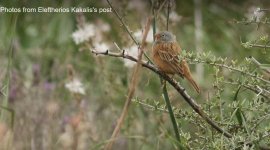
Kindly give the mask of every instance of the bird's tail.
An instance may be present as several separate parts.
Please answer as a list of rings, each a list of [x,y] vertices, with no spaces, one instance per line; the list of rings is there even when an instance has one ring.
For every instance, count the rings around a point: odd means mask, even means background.
[[[191,76],[186,76],[186,79],[190,82],[193,87],[197,92],[198,93],[200,93],[200,89],[198,85]]]
[[[187,62],[184,60],[182,60],[181,65],[181,67],[183,71],[183,75],[192,85],[197,92],[200,93],[200,88],[199,87],[192,77],[192,76],[189,69]]]

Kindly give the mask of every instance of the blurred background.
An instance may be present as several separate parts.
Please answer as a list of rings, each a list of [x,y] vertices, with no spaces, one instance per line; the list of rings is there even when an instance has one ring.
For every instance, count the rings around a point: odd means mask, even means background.
[[[0,128],[0,146],[4,149],[29,150],[72,149],[89,150],[102,149],[111,135],[124,104],[134,63],[122,59],[104,56],[94,56],[84,44],[89,44],[92,49],[104,51],[108,49],[115,52],[119,52],[118,47],[125,50],[129,55],[137,56],[136,47],[113,12],[101,13],[14,13],[0,12],[0,100],[2,106]],[[211,55],[225,59],[224,63],[233,64],[237,67],[247,67],[246,71],[250,71],[257,67],[245,61],[250,55],[262,64],[270,64],[269,49],[261,47],[254,47],[253,44],[262,45],[269,44],[269,10],[261,11],[270,7],[270,1],[266,0],[205,0],[171,0],[169,23],[169,30],[175,34],[183,50],[195,53],[211,53]],[[190,85],[184,80],[177,78],[190,95],[208,112],[210,116],[227,130],[232,130],[237,136],[230,140],[220,135],[201,119],[172,87],[168,86],[168,93],[176,114],[178,124],[183,140],[193,149],[233,149],[241,142],[256,139],[257,143],[262,144],[257,139],[259,135],[270,134],[269,115],[269,97],[263,98],[258,93],[247,90],[242,90],[238,97],[240,103],[246,116],[247,127],[253,128],[260,116],[265,116],[258,126],[258,130],[247,134],[243,128],[237,128],[233,126],[238,121],[233,115],[235,110],[233,104],[235,93],[240,85],[239,81],[248,81],[252,79],[243,77],[241,73],[235,72],[201,63],[190,63],[191,70],[194,77],[202,89],[202,93],[198,95]],[[143,68],[140,74],[139,83],[127,117],[121,130],[121,134],[114,145],[114,149],[121,150],[175,149],[174,135],[169,115],[162,110],[166,110],[159,78],[155,73]],[[152,15],[153,3],[159,8],[163,0],[110,0],[138,41],[142,39],[142,31],[148,16]],[[29,0],[1,0],[0,7],[69,7],[110,8],[106,1],[91,0],[87,1],[77,0],[51,0],[47,1]],[[156,22],[157,31],[166,30],[166,3],[159,13]],[[146,53],[150,55],[153,40],[152,36],[153,32],[151,27],[147,40]],[[270,136],[261,139],[263,145],[269,144]],[[265,85],[255,82],[269,90],[269,83]],[[236,84],[229,84],[225,82],[232,82]],[[255,107],[258,111],[249,108]],[[269,75],[265,79],[269,81]]]

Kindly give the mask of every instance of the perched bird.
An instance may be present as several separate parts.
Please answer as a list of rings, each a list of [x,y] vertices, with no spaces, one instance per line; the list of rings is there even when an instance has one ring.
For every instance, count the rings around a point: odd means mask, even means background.
[[[152,48],[152,55],[155,65],[157,65],[158,69],[163,72],[167,74],[172,74],[172,75],[176,74],[183,78],[186,78],[192,85],[197,92],[200,93],[200,89],[199,87],[192,77],[189,67],[185,59],[180,60],[178,55],[181,55],[181,51],[182,51],[179,45],[176,40],[175,36],[172,33],[165,31],[158,33],[155,36],[155,41]]]

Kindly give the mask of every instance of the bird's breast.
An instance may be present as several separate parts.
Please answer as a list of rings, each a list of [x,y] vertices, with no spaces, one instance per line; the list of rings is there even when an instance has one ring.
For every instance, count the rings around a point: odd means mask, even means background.
[[[168,74],[175,74],[175,72],[171,66],[170,63],[165,60],[164,60],[160,57],[159,52],[161,49],[162,51],[166,50],[166,47],[164,47],[164,44],[154,44],[153,48],[152,49],[152,58],[154,62],[154,63],[158,68],[160,70],[163,72],[167,73]]]

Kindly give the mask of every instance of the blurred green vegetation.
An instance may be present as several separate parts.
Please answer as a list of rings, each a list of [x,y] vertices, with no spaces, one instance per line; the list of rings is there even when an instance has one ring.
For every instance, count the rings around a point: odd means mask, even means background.
[[[133,68],[126,67],[121,59],[103,56],[95,56],[90,52],[81,45],[75,45],[71,35],[80,28],[76,20],[79,14],[73,13],[6,13],[0,12],[0,89],[4,94],[0,96],[1,102],[8,98],[8,106],[15,111],[15,125],[13,129],[9,126],[9,119],[2,120],[0,124],[0,142],[0,146],[9,149],[74,149],[75,144],[77,149],[101,149],[109,138],[124,105]],[[261,146],[270,146],[269,103],[269,98],[260,96],[244,87],[241,88],[236,101],[236,92],[241,84],[245,85],[252,84],[254,89],[258,86],[269,91],[270,85],[239,73],[222,68],[204,64],[204,71],[203,78],[197,80],[203,92],[198,96],[186,81],[176,77],[195,100],[200,103],[206,112],[226,130],[234,134],[233,139],[227,139],[216,132],[198,116],[172,87],[168,86],[169,96],[175,111],[183,140],[193,149],[242,149],[246,146],[257,150]],[[203,52],[211,52],[211,55],[227,59],[224,64],[231,65],[231,59],[236,61],[235,67],[246,67],[247,72],[256,73],[269,81],[269,74],[265,74],[253,64],[246,60],[250,55],[263,64],[270,64],[269,49],[251,47],[246,49],[240,42],[256,41],[263,43],[259,39],[265,35],[269,42],[269,24],[257,23],[243,24],[239,21],[252,18],[257,8],[269,8],[270,1],[264,0],[259,1],[247,0],[231,1],[206,0],[202,2],[202,29],[203,35],[202,42]],[[116,141],[114,149],[144,149],[176,149],[174,142],[174,134],[168,114],[158,110],[157,108],[166,109],[162,96],[162,89],[158,76],[146,69],[142,69],[139,85],[136,91],[135,98],[121,132],[120,138]],[[169,30],[173,32],[184,50],[195,53],[191,58],[191,69],[196,79],[195,62],[196,54],[195,43],[194,2],[186,0],[175,0],[171,11],[177,13],[180,20],[170,22]],[[117,43],[121,48],[133,46],[132,42],[113,13],[84,13],[87,24],[94,24],[98,30],[100,24],[109,24],[110,30],[102,35],[102,41],[108,44],[113,51],[118,51],[113,42]],[[151,13],[151,1],[135,0],[111,0],[133,33],[142,30],[146,19]],[[0,6],[8,7],[98,7],[108,7],[106,1],[91,0],[87,1],[75,0],[52,0],[46,1],[30,0],[2,0]],[[78,106],[77,97],[64,86],[70,79],[68,73],[68,66],[73,66],[75,77],[80,79],[86,90],[86,94],[79,96],[80,102]],[[159,31],[165,30],[167,16],[163,8],[157,18],[157,27]],[[247,125],[238,125],[239,118],[235,117],[236,108],[240,108],[246,119],[244,119]],[[8,73],[8,60],[13,61],[10,70],[10,82],[8,86],[6,82]],[[76,141],[68,133],[78,128],[78,136]],[[144,103],[157,109],[152,110],[138,102]],[[263,19],[269,17],[269,11],[264,11]],[[150,54],[151,43],[147,43],[147,53]],[[12,59],[8,56],[11,46],[13,52]],[[234,85],[224,83],[229,81],[237,83]],[[7,92],[5,87],[9,87],[9,92]],[[14,29],[15,18],[17,23]]]

